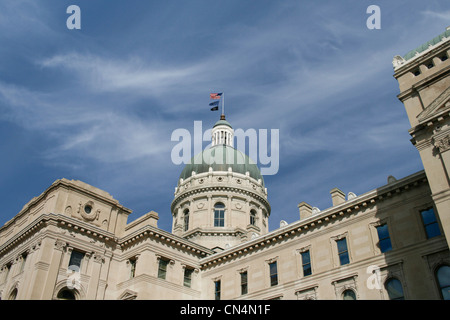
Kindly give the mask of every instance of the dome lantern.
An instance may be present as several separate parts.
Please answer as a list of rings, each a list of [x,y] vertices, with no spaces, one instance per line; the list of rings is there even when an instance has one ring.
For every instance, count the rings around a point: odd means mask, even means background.
[[[233,137],[234,139],[234,131],[229,122],[225,120],[225,116],[226,115],[222,114],[219,121],[217,121],[212,130],[212,146],[221,145],[226,145],[232,147],[234,146]]]

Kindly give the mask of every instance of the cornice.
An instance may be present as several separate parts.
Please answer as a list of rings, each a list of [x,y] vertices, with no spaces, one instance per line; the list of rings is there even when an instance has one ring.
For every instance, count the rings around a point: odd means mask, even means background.
[[[447,51],[450,45],[450,38],[443,37],[441,41],[433,45],[430,44],[428,48],[421,52],[416,52],[415,56],[405,61],[401,62],[396,67],[394,64],[394,77],[397,78],[401,76],[410,71],[418,65],[423,63],[429,59],[443,52]]]
[[[423,88],[429,86],[433,83],[438,81],[447,76],[450,72],[450,65],[446,67],[445,67],[438,71],[430,75],[415,83],[409,88],[403,91],[397,95],[398,99],[403,102],[413,94],[414,92],[419,91]]]
[[[112,233],[101,229],[77,219],[65,216],[65,215],[49,213],[50,214],[44,214],[40,216],[35,220],[20,231],[17,234],[0,246],[0,255],[4,254],[26,240],[39,231],[47,226],[54,225],[60,228],[64,228],[75,231],[79,233],[88,235],[91,237],[103,242],[117,241],[117,237]]]
[[[268,200],[257,193],[247,189],[241,188],[234,186],[228,186],[226,185],[220,186],[214,185],[216,186],[197,187],[183,192],[176,196],[171,205],[171,211],[173,212],[174,208],[178,203],[191,196],[195,196],[203,193],[208,194],[208,193],[220,191],[221,192],[231,192],[250,196],[256,199],[264,204],[268,210],[268,215],[270,215],[271,208]]]
[[[236,228],[228,229],[230,228],[222,229],[218,228],[204,229],[198,227],[191,230],[183,235],[183,238],[190,238],[203,235],[210,236],[241,236],[247,233],[246,231],[240,228]]]
[[[14,216],[11,220],[7,221],[4,225],[0,227],[0,232],[2,231],[12,224],[23,215],[25,214],[44,199],[52,192],[56,190],[60,187],[64,188],[68,190],[75,190],[81,193],[85,194],[89,197],[93,197],[110,204],[120,209],[126,213],[130,214],[132,210],[127,208],[120,204],[118,200],[114,199],[112,196],[108,197],[99,193],[89,190],[80,186],[75,182],[65,179],[59,179],[54,182],[43,192],[38,196],[32,199],[20,210],[18,214]],[[98,189],[99,190],[103,192],[102,190]]]
[[[33,235],[47,226],[52,224],[60,228],[63,228],[87,235],[101,242],[107,242],[114,247],[119,246],[123,251],[137,242],[150,238],[178,247],[185,252],[189,252],[198,256],[212,255],[213,251],[209,249],[185,239],[184,239],[158,228],[148,225],[130,234],[120,238],[110,232],[103,230],[77,219],[58,214],[49,213],[41,216],[19,232],[12,238],[0,246],[0,256],[5,254],[16,247],[21,243],[25,241]]]
[[[323,226],[333,222],[337,218],[350,215],[358,212],[363,209],[374,205],[424,183],[427,183],[427,179],[423,170],[414,174],[366,193],[354,199],[322,211],[318,214],[296,222],[275,230],[269,233],[207,257],[203,258],[200,262],[202,270],[230,261],[239,256],[255,252],[282,241],[291,240],[296,237],[309,231],[313,230],[319,226]]]
[[[124,250],[136,243],[144,240],[150,238],[153,240],[158,240],[179,248],[183,251],[188,252],[200,256],[204,256],[209,255],[213,253],[213,251],[207,248],[190,241],[158,228],[148,225],[122,238],[118,239],[117,244]]]

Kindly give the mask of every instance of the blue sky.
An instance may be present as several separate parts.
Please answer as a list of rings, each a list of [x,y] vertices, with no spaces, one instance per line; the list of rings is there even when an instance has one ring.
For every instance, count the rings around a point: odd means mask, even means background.
[[[264,176],[271,204],[270,231],[279,227],[280,219],[290,223],[299,219],[297,204],[304,201],[323,210],[331,206],[330,190],[335,187],[358,195],[385,184],[389,175],[400,178],[421,170],[422,164],[407,132],[410,127],[403,106],[396,96],[399,92],[391,62],[395,54],[403,55],[444,31],[450,24],[450,3],[446,1],[265,1],[234,0],[222,1],[1,1],[0,6],[0,203],[0,225],[13,218],[31,198],[39,195],[56,180],[62,178],[81,180],[110,193],[125,206],[133,210],[129,222],[152,210],[160,213],[159,228],[170,231],[172,222],[170,207],[178,177],[184,167],[172,164],[171,151],[177,142],[171,142],[171,133],[178,127],[193,131],[194,121],[203,121],[204,130],[213,125],[220,113],[209,111],[209,92],[226,91],[226,114],[234,128],[278,129],[280,136],[280,167],[277,175]],[[66,8],[73,3],[81,8],[81,30],[68,30]],[[373,3],[381,8],[381,30],[368,30],[366,8]]]

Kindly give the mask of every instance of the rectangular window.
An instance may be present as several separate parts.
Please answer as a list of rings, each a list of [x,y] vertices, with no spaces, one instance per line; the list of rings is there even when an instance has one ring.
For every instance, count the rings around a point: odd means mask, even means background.
[[[221,281],[219,280],[215,281],[214,282],[214,290],[215,300],[220,300],[221,296]]]
[[[130,266],[130,278],[134,278],[135,277],[136,261],[136,260],[137,259],[133,258],[129,260]]]
[[[248,276],[247,271],[245,271],[241,273],[241,295],[243,295],[247,294],[248,290]]]
[[[377,227],[376,227],[378,235],[379,241],[379,247],[382,253],[392,250],[392,247],[390,238],[387,224],[384,224]]]
[[[270,285],[273,286],[277,285],[278,283],[277,265],[277,263],[276,261],[269,264],[270,280]]]
[[[192,279],[192,275],[194,270],[190,268],[185,268],[184,273],[184,286],[189,288],[191,287]]]
[[[163,259],[159,259],[158,274],[158,278],[162,279],[166,279],[167,270],[168,260]]]
[[[433,208],[430,208],[426,210],[423,210],[420,212],[425,229],[426,233],[428,239],[438,236],[441,234],[437,220]]]
[[[310,255],[309,249],[308,251],[302,252],[301,255],[303,272],[303,276],[308,276],[312,274]]]
[[[337,245],[339,259],[340,261],[340,265],[345,265],[349,263],[349,256],[348,251],[346,238],[344,238],[336,241]]]
[[[188,231],[189,229],[189,210],[186,209],[184,213],[184,231]]]
[[[72,251],[69,263],[68,269],[71,270],[78,272],[80,271],[82,261],[84,257],[84,253],[74,250],[72,250]]]
[[[224,209],[222,209],[216,208],[214,212],[214,226],[217,227],[223,227],[224,225]]]

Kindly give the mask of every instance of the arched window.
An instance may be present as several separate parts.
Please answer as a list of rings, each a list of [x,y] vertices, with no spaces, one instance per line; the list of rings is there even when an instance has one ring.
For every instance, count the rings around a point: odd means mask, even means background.
[[[214,207],[214,227],[223,227],[224,225],[224,221],[225,205],[222,203],[216,203]]]
[[[342,295],[343,300],[356,300],[356,295],[354,291],[350,289],[348,289],[344,291]]]
[[[389,299],[392,300],[404,300],[404,295],[402,286],[401,282],[397,279],[393,278],[389,278],[385,283],[385,287],[388,293]]]
[[[442,265],[444,266],[439,267],[436,272],[436,276],[439,287],[441,294],[441,298],[445,300],[450,300],[450,266],[446,265]]]
[[[189,228],[189,210],[187,209],[185,210],[184,211],[184,231],[187,231]]]
[[[58,292],[57,297],[58,299],[65,300],[76,300],[75,295],[73,291],[68,289],[69,288],[64,288]]]
[[[250,224],[252,225],[256,225],[256,212],[253,208],[250,212]]]

